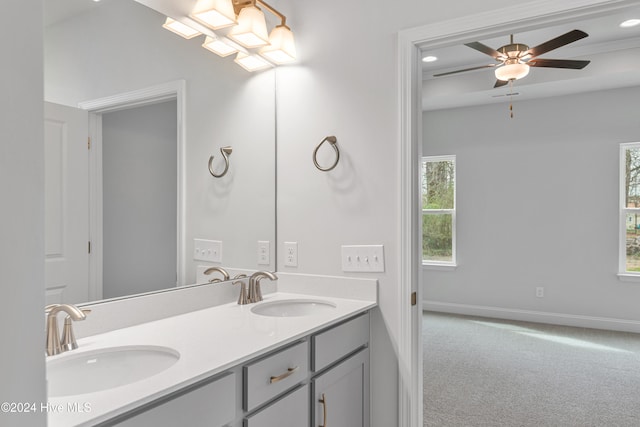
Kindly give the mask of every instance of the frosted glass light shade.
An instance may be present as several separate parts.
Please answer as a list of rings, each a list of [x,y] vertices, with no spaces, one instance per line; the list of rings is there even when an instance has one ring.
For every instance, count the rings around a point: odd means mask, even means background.
[[[260,57],[256,55],[248,55],[239,51],[234,62],[235,62],[246,70],[251,72],[271,67],[271,64],[266,61]]]
[[[206,49],[222,57],[225,57],[238,51],[237,49],[221,40],[220,39],[207,36],[202,46]]]
[[[284,64],[294,62],[296,59],[296,52],[294,38],[291,29],[284,25],[279,25],[273,29],[269,37],[269,44],[261,49],[260,54],[269,60],[276,64]]]
[[[199,0],[196,5],[191,15],[196,20],[213,29],[219,29],[231,26],[236,25],[235,14],[232,3],[232,0]]]
[[[269,39],[266,27],[266,23],[264,13],[254,5],[242,8],[237,19],[238,25],[234,27],[228,35],[228,37],[247,48],[254,48],[267,45]]]
[[[511,64],[506,64],[495,69],[495,75],[497,79],[502,81],[517,80],[522,78],[528,75],[530,67],[526,64],[522,63],[515,63]]]
[[[165,22],[162,27],[177,34],[186,39],[190,39],[197,36],[201,34],[200,32],[184,24],[169,17],[167,17]]]

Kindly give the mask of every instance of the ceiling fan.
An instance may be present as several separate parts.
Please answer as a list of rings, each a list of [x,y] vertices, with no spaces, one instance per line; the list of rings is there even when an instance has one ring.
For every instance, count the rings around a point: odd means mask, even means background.
[[[481,52],[494,58],[498,63],[474,67],[437,74],[433,77],[449,75],[478,69],[495,67],[496,82],[493,88],[503,86],[515,80],[525,77],[528,73],[530,67],[540,67],[574,69],[581,69],[587,66],[591,61],[584,60],[544,59],[537,57],[543,54],[581,39],[587,37],[587,33],[576,29],[541,44],[532,48],[522,43],[514,43],[512,34],[510,38],[510,43],[501,47],[496,50],[479,42],[466,43],[465,45]]]

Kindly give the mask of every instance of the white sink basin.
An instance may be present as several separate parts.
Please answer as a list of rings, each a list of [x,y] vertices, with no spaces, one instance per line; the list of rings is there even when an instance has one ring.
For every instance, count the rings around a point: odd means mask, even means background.
[[[70,353],[59,358],[47,361],[47,380],[49,397],[56,397],[96,392],[113,388],[128,384],[150,377],[167,369],[178,361],[180,356],[178,352],[167,347],[149,346],[125,346],[114,347],[74,354]]]
[[[264,316],[277,317],[297,317],[314,315],[335,309],[336,305],[329,301],[309,299],[297,299],[293,300],[282,300],[262,303],[252,307],[251,311],[256,314]]]

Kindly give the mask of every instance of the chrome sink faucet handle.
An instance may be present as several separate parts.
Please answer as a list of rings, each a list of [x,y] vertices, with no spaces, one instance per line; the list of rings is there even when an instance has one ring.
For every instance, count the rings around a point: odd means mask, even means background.
[[[223,278],[224,279],[214,278],[211,279],[207,282],[211,283],[214,283],[223,281],[227,281],[231,278],[229,274],[224,268],[215,266],[217,267],[211,267],[207,269],[202,274],[209,275],[214,272],[218,272],[222,274]]]
[[[267,278],[273,281],[277,280],[278,278],[274,273],[266,271],[258,271],[253,274],[250,278],[249,283],[249,291],[248,302],[253,303],[262,301],[263,299],[260,287],[260,282],[263,278]]]
[[[69,332],[67,332],[66,339],[72,348],[75,341],[71,328],[71,320],[79,321],[86,318],[85,312],[74,305],[68,304],[54,304],[46,307],[45,310],[49,313],[47,314],[46,333],[46,354],[50,356],[62,353],[71,348],[63,348],[60,341],[60,336],[57,319],[57,313],[64,312],[68,314],[69,322]]]
[[[239,274],[234,277],[234,281],[231,283],[234,285],[240,285],[240,292],[237,304],[240,305],[244,305],[248,304],[247,290],[245,281],[240,279],[248,278],[247,277],[247,275],[243,274]]]

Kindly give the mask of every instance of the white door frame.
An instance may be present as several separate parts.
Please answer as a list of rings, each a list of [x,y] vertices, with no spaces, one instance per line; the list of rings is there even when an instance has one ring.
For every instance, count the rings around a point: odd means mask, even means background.
[[[513,30],[529,30],[591,16],[637,4],[637,0],[540,0],[512,6],[400,31],[398,35],[398,97],[400,154],[399,175],[399,227],[400,247],[398,260],[400,285],[398,289],[399,313],[398,359],[399,367],[399,427],[423,427],[423,392],[421,315],[422,311],[421,267],[419,164],[422,150],[422,80],[419,55],[421,48],[439,48],[508,33]],[[412,292],[417,292],[417,307],[411,307],[410,296]]]
[[[177,250],[177,261],[176,259],[178,285],[186,283],[185,267],[186,263],[185,222],[185,150],[186,142],[185,108],[186,84],[185,80],[178,80],[146,88],[79,103],[78,108],[89,111],[89,131],[92,147],[90,151],[90,220],[90,237],[92,244],[89,266],[89,300],[93,301],[103,299],[102,280],[102,167],[102,114],[120,110],[148,105],[173,99],[177,101],[177,234],[176,238]]]

